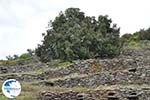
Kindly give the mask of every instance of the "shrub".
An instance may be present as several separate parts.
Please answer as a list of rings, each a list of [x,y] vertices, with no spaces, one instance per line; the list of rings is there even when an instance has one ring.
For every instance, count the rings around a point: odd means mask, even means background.
[[[27,59],[31,57],[32,56],[28,53],[26,53],[22,54],[19,58],[20,59]]]

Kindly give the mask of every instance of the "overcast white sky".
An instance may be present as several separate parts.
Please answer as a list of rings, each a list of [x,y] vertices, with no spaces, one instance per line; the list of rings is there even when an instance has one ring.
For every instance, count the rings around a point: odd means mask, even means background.
[[[118,24],[117,25],[122,28],[121,29],[121,34],[128,33],[132,33],[142,28],[146,28],[150,27],[150,5],[149,7],[150,1],[148,0],[0,0],[0,59],[4,59],[7,55],[20,54],[26,52],[26,50],[30,48],[33,50],[42,39],[42,37],[41,33],[45,32],[49,20],[50,20],[54,19],[55,15],[56,17],[60,11],[64,11],[66,8],[71,7],[77,7],[81,9],[81,11],[85,12],[85,15],[95,16],[108,14],[110,18],[112,18],[113,22]]]

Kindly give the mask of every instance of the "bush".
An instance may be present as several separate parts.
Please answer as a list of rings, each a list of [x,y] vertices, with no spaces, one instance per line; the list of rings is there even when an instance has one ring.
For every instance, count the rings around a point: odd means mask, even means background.
[[[150,35],[150,28],[146,29],[148,30],[141,29],[140,31],[136,32],[133,34],[125,34],[121,37],[121,41],[122,45],[127,46],[127,45],[132,46],[144,46],[149,45]]]
[[[30,58],[32,56],[28,53],[26,53],[22,54],[19,58],[20,59],[22,59],[22,60]]]

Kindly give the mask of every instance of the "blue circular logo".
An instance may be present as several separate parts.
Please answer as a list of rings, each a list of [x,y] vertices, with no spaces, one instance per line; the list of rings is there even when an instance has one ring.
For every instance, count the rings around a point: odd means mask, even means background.
[[[10,80],[6,80],[3,84],[2,87],[2,91],[5,96],[9,98],[15,98],[20,94],[21,90],[21,86],[19,82],[17,80],[13,79],[8,79]]]

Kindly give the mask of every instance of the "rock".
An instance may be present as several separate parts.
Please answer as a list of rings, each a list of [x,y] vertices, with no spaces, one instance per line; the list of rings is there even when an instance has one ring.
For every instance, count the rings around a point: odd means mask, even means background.
[[[84,93],[80,92],[76,92],[70,91],[61,93],[45,92],[40,92],[38,96],[38,100],[150,100],[150,95],[149,97],[150,91],[150,90],[133,89],[129,88],[119,88],[121,89],[106,90],[108,89],[103,90],[99,90],[85,91]]]
[[[69,91],[70,92],[59,93],[47,92],[43,92],[39,93],[39,95],[38,100],[96,100],[94,99],[93,99],[91,95],[77,92]]]

